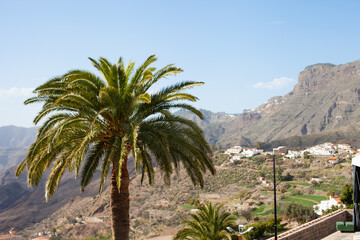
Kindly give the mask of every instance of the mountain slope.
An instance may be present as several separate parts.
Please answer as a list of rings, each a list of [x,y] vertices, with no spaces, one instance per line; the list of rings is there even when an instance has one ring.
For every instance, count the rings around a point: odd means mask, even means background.
[[[0,173],[7,169],[17,165],[26,155],[27,149],[30,145],[35,139],[37,131],[37,128],[27,128],[12,126],[6,126],[4,127],[0,127]]]
[[[28,128],[12,126],[3,126],[5,127],[0,127],[0,147],[9,147],[16,148],[27,147],[31,145],[31,144],[35,139],[37,131],[37,128],[33,127],[34,128]]]
[[[178,114],[197,120],[203,128],[206,136],[210,143],[219,143],[226,146],[233,145],[254,145],[256,141],[267,142],[297,136],[305,136],[337,129],[341,129],[347,126],[357,124],[360,119],[360,60],[343,65],[321,64],[317,64],[306,67],[299,75],[298,82],[292,91],[283,97],[273,97],[256,109],[244,111],[242,114],[234,115],[230,115],[222,113],[212,113],[208,111],[203,111],[205,116],[205,121],[201,121],[195,117],[183,112]],[[357,141],[360,137],[356,137]]]

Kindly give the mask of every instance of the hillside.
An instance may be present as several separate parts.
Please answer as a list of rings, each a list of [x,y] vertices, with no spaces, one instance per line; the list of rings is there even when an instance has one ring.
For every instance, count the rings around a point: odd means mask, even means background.
[[[140,185],[141,175],[134,178],[130,184],[130,200],[131,237],[138,239],[150,239],[157,236],[166,236],[168,240],[181,228],[181,224],[188,216],[192,209],[196,208],[196,201],[219,203],[223,204],[224,208],[238,217],[238,224],[250,224],[256,217],[258,221],[264,221],[271,216],[273,205],[273,197],[272,186],[261,183],[257,178],[261,176],[268,180],[272,180],[272,163],[268,163],[265,156],[258,156],[247,159],[243,159],[241,163],[233,164],[221,154],[214,157],[218,165],[216,176],[206,175],[205,185],[203,189],[197,186],[193,186],[186,172],[182,170],[172,176],[171,186],[164,185],[161,179],[161,174],[156,174],[155,185],[151,186],[147,184]],[[309,160],[305,159],[279,159],[277,163],[278,174],[285,176],[289,175],[294,179],[279,183],[278,201],[280,211],[289,201],[295,201],[306,206],[312,206],[328,198],[326,194],[331,190],[339,194],[344,184],[351,182],[351,165],[348,160],[344,159],[341,165],[324,167],[327,163],[327,157],[320,157]],[[74,199],[40,223],[28,228],[23,232],[27,235],[31,235],[41,230],[48,229],[56,229],[56,234],[61,238],[83,239],[88,236],[101,235],[109,235],[110,229],[109,188],[100,195],[92,197]],[[311,182],[311,177],[322,177],[323,181],[315,186]],[[251,210],[251,219],[247,221],[241,213]],[[250,206],[247,202],[253,202]],[[280,217],[282,212],[278,211]]]
[[[270,99],[256,109],[244,111],[242,114],[232,115],[221,113],[212,113],[208,111],[203,111],[205,116],[205,121],[201,122],[199,120],[185,112],[179,112],[179,114],[198,121],[203,128],[207,138],[210,143],[219,143],[224,146],[237,145],[254,145],[257,141],[266,142],[283,139],[296,136],[308,136],[313,134],[330,132],[329,139],[334,129],[338,129],[338,134],[344,135],[342,129],[347,132],[350,126],[356,126],[360,119],[360,60],[343,65],[321,64],[317,64],[306,67],[298,76],[298,82],[292,91],[284,96],[274,97]],[[345,141],[353,141],[358,145],[359,139],[358,135],[351,139],[345,137]]]
[[[12,126],[6,126],[4,127],[0,127],[0,173],[7,169],[17,165],[25,156],[27,151],[27,148],[35,139],[37,131],[37,128],[27,128]]]
[[[74,178],[74,173],[65,173],[62,179],[59,187],[50,201],[46,203],[44,189],[47,174],[46,173],[37,188],[28,188],[26,181],[26,173],[22,174],[19,178],[15,178],[15,167],[12,167],[3,172],[0,176],[0,233],[4,233],[13,227],[19,230],[21,230],[38,222],[47,217],[77,196],[84,197],[94,196],[98,193],[99,179],[98,175],[94,176],[94,181],[87,187],[85,192],[80,193],[80,181]]]
[[[33,127],[34,128],[28,128],[13,126],[3,126],[5,127],[0,127],[0,148],[10,147],[13,148],[21,148],[30,146],[31,144],[35,139],[37,132],[37,128]]]

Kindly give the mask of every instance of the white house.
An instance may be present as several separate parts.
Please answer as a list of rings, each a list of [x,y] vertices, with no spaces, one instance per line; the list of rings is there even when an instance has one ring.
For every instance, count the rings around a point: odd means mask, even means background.
[[[351,148],[352,147],[348,144],[338,144],[338,149],[350,150]]]
[[[251,157],[256,155],[259,154],[263,153],[263,150],[262,149],[250,148],[246,148],[243,150],[243,154],[247,157]]]
[[[324,210],[331,209],[332,206],[335,206],[344,208],[347,206],[341,202],[339,197],[334,198],[330,196],[329,199],[330,200],[324,200],[322,201],[318,204],[313,206],[314,208],[315,213],[319,215],[322,215],[322,213]]]
[[[234,146],[230,148],[225,151],[225,154],[237,154],[241,152],[243,148],[240,146]]]
[[[238,153],[234,155],[233,155],[231,159],[234,160],[239,160],[245,157],[243,154],[239,153]]]
[[[300,156],[301,155],[299,151],[296,151],[288,150],[288,154],[285,156],[292,159],[294,159]]]

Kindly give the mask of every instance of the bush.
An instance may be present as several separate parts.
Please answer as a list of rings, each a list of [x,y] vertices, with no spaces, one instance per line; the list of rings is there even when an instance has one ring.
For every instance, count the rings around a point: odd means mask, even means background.
[[[243,209],[245,210],[241,210],[239,213],[239,215],[245,218],[248,223],[252,218],[252,209]]]
[[[254,229],[244,235],[245,238],[250,240],[254,239],[258,239],[264,236],[264,233],[270,233],[274,232],[274,220],[272,217],[265,222],[257,222],[253,224],[249,225],[245,228],[245,230],[250,227],[254,227]],[[283,229],[283,225],[280,224],[281,220],[281,218],[277,218],[277,226],[278,230],[279,230]]]
[[[295,220],[296,221],[299,223],[305,222],[311,219],[315,218],[315,214],[314,210],[312,206],[304,206],[300,204],[295,202],[291,202],[283,207],[281,213],[282,216],[290,220],[291,221]]]
[[[319,183],[315,180],[314,180],[312,181],[311,182],[312,186],[314,187],[318,186]]]

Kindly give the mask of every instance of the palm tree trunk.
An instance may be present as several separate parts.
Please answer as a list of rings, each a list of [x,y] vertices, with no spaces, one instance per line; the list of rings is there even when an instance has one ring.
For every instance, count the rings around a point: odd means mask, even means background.
[[[121,181],[120,192],[118,191],[116,177],[116,166],[117,165],[113,164],[113,168],[111,176],[111,194],[110,199],[111,217],[112,239],[115,240],[129,240],[129,230],[130,226],[129,209],[129,176],[127,168],[127,160],[122,164],[121,175]]]

